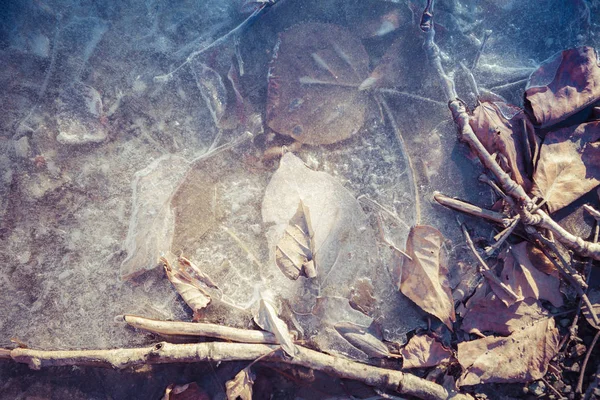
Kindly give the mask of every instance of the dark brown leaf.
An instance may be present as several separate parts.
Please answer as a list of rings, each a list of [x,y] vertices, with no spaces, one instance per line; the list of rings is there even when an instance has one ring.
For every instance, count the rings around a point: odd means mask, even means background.
[[[491,154],[498,153],[504,157],[501,164],[516,182],[527,190],[531,189],[531,176],[533,172],[533,163],[537,154],[538,140],[535,135],[533,127],[519,108],[505,103],[493,102],[482,102],[473,112],[470,122],[471,126],[484,146]]]
[[[508,307],[498,298],[495,293],[490,292],[485,298],[470,304],[462,322],[461,327],[464,331],[471,333],[493,332],[500,335],[508,335],[525,327],[531,325],[536,321],[548,317],[548,312],[542,308],[537,300],[529,299],[517,302]]]
[[[490,336],[485,338],[467,342],[459,343],[457,355],[458,361],[465,370],[458,382],[458,386],[471,385],[482,383],[491,383],[528,382],[542,378],[546,373],[549,361],[558,353],[559,335],[552,318],[547,318],[525,329],[517,331],[507,337],[496,337]]]
[[[554,306],[559,307],[563,304],[563,297],[560,291],[560,282],[557,272],[552,275],[548,275],[535,268],[528,257],[526,241],[509,248],[504,258],[504,266],[501,275],[501,280],[511,288],[519,297],[526,298],[541,299],[550,301]]]
[[[300,142],[308,144],[330,144],[346,139],[358,131],[364,122],[368,99],[366,93],[358,91],[358,87],[368,74],[368,56],[360,41],[343,28],[333,24],[308,23],[295,26],[280,34],[269,71],[267,110],[267,125],[275,131],[292,137]]]
[[[437,317],[452,330],[452,324],[455,320],[455,315],[452,294],[447,282],[448,271],[447,266],[441,263],[441,246],[444,239],[441,233],[435,228],[423,224],[412,227],[407,240],[406,252],[412,259],[404,262],[400,287],[400,291],[425,311]]]
[[[546,60],[530,77],[525,94],[525,107],[532,117],[534,122],[542,127],[547,127],[555,124],[580,111],[594,103],[600,99],[600,70],[597,59],[596,51],[591,47],[581,47],[563,51]]]
[[[447,349],[439,342],[427,335],[415,335],[410,340],[406,346],[402,349],[401,353],[403,357],[403,368],[421,368],[435,366],[450,360],[452,353],[449,349]]]
[[[600,122],[596,121],[562,129],[547,134],[541,147],[539,160],[533,177],[534,183],[532,190],[532,194],[545,199],[548,210],[552,213],[570,204],[600,184],[600,137]]]

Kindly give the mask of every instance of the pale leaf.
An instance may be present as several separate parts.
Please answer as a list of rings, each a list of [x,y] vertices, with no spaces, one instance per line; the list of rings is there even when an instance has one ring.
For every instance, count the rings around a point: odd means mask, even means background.
[[[382,341],[381,339],[368,330],[368,328],[349,323],[338,323],[334,327],[338,333],[354,346],[359,349],[372,358],[383,358],[391,356],[387,347]]]
[[[239,372],[233,379],[226,382],[226,392],[228,400],[235,400],[239,398],[242,400],[252,400],[254,378],[255,378],[249,367],[246,367]]]
[[[344,140],[358,131],[364,123],[367,106],[367,94],[358,90],[358,86],[367,77],[369,60],[366,52],[360,41],[344,28],[333,24],[313,23],[304,23],[279,34],[279,39],[269,71],[268,94],[266,112],[267,125],[276,132],[290,136],[300,142],[308,144],[328,144]]]
[[[207,293],[186,274],[172,267],[170,262],[164,257],[160,259],[164,265],[165,271],[169,280],[186,303],[192,310],[196,314],[197,314],[208,306],[211,300],[209,294]]]
[[[550,214],[568,205],[599,185],[600,181],[600,151],[598,141],[600,137],[600,121],[589,122],[578,126],[565,128],[547,133],[540,150],[540,157],[533,177],[534,183],[532,194],[545,199]]]
[[[457,359],[465,371],[457,383],[460,386],[484,383],[491,383],[528,382],[542,378],[546,373],[549,362],[558,352],[559,336],[553,318],[547,318],[529,327],[515,332],[507,337],[488,337],[458,344]]]
[[[403,357],[403,368],[421,368],[435,366],[445,362],[449,361],[452,354],[451,350],[447,349],[439,342],[427,335],[415,335],[410,340],[406,346],[402,349],[401,353]]]
[[[182,385],[176,385],[172,384],[167,387],[163,396],[162,400],[209,400],[210,398],[208,394],[204,391],[194,382]]]
[[[313,234],[311,226],[309,211],[302,201],[300,201],[297,212],[292,218],[286,228],[283,236],[276,247],[276,254],[275,258],[277,265],[284,274],[289,278],[295,280],[301,275],[311,278],[315,277],[317,273],[315,263],[313,259],[314,255],[313,240],[312,238]]]
[[[274,334],[282,348],[289,356],[294,357],[297,351],[293,342],[293,339],[286,323],[279,317],[275,299],[272,294],[267,291],[262,291],[258,306],[258,310],[254,315],[254,320],[259,327]]]
[[[455,320],[455,314],[451,290],[447,283],[448,268],[441,263],[441,247],[444,239],[441,233],[434,227],[423,225],[418,225],[411,228],[406,247],[406,252],[413,260],[405,260],[403,270],[400,287],[400,291],[425,311],[437,317],[452,330],[452,324]]]

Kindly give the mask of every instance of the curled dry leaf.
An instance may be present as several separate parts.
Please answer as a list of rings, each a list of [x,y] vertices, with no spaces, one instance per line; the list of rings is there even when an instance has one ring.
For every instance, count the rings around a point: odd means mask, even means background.
[[[415,335],[410,340],[407,345],[403,348],[401,352],[403,359],[403,368],[422,368],[434,366],[449,361],[452,354],[451,350],[447,349],[439,342],[427,335]]]
[[[600,145],[598,141],[600,137],[600,122],[596,121],[547,133],[540,150],[540,157],[533,177],[534,183],[532,194],[545,199],[550,214],[570,204],[600,184]]]
[[[563,297],[560,291],[560,281],[557,273],[550,275],[545,274],[534,267],[528,257],[527,246],[527,242],[523,242],[516,245],[511,246],[504,255],[504,265],[501,274],[501,280],[511,288],[519,297],[548,300],[556,307],[562,306],[563,302]]]
[[[406,246],[406,252],[412,259],[404,262],[400,287],[400,291],[425,311],[439,318],[452,331],[452,324],[455,320],[455,315],[452,294],[447,282],[448,269],[441,261],[441,247],[444,239],[439,230],[430,226],[418,225],[411,228]]]
[[[351,35],[349,31],[337,25],[318,23],[306,23],[294,27],[280,34],[269,71],[268,93],[266,113],[267,125],[276,132],[292,137],[300,142],[308,144],[330,144],[346,139],[358,131],[364,122],[367,106],[367,94],[359,91],[358,87],[368,74],[368,55],[359,40]]]
[[[336,331],[350,343],[354,346],[359,349],[372,358],[383,358],[392,356],[389,352],[388,347],[384,344],[379,335],[376,335],[367,328],[349,323],[339,323],[334,326]]]
[[[176,385],[172,384],[167,387],[163,396],[162,400],[209,400],[210,398],[208,394],[203,390],[194,382],[182,385]]]
[[[542,308],[538,301],[532,298],[517,302],[508,307],[503,303],[495,293],[489,292],[486,297],[475,302],[470,302],[468,308],[461,325],[461,329],[467,332],[472,333],[492,332],[501,335],[508,335],[540,320],[548,317],[548,312]]]
[[[195,318],[203,309],[205,309],[211,301],[210,295],[193,279],[186,273],[176,267],[173,267],[167,258],[163,257],[159,260],[163,263],[166,274],[169,280],[188,306],[193,310]]]
[[[260,294],[261,298],[260,298],[257,311],[254,315],[254,320],[259,327],[275,335],[281,345],[283,350],[291,357],[295,356],[296,350],[291,333],[290,334],[287,324],[278,316],[278,308],[273,294],[268,291],[262,291]]]
[[[552,317],[538,322],[527,328],[517,331],[506,337],[488,337],[458,344],[457,359],[465,371],[457,383],[458,386],[473,385],[484,383],[493,383],[528,382],[542,378],[546,373],[549,361],[558,353],[559,335]]]
[[[290,279],[296,280],[301,275],[311,278],[318,276],[314,259],[313,233],[310,218],[310,214],[308,209],[300,199],[297,212],[292,218],[287,226],[283,235],[276,247],[275,261],[280,270]]]
[[[560,52],[546,60],[530,77],[525,94],[525,106],[536,124],[543,128],[553,125],[586,108],[600,99],[600,69],[598,63],[596,51],[591,47],[580,47]]]
[[[533,173],[533,163],[537,156],[538,142],[533,127],[522,111],[518,108],[509,104],[498,102],[484,102],[475,108],[471,117],[470,124],[479,139],[490,154],[499,153],[503,158],[500,163],[516,182],[527,190],[531,189],[531,177]]]
[[[246,367],[239,372],[234,378],[226,383],[226,394],[228,400],[236,400],[239,398],[242,400],[252,400],[253,388],[254,378],[255,380],[254,374],[251,372],[250,367]]]

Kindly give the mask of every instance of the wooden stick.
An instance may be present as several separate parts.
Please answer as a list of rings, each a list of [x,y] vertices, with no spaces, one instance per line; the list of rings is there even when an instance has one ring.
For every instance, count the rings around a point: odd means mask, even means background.
[[[494,211],[488,210],[460,200],[451,198],[438,192],[434,192],[434,199],[440,204],[446,207],[465,213],[492,221],[500,224],[507,228],[510,224],[511,220],[503,214]]]
[[[206,323],[199,323],[175,321],[161,321],[133,315],[125,315],[124,319],[130,326],[162,335],[170,335],[200,337],[209,337],[238,342],[249,343],[278,344],[278,341],[272,333],[258,330],[251,330],[234,328],[225,326]]]
[[[291,358],[278,351],[272,352],[280,347],[276,345],[216,342],[211,342],[188,344],[175,344],[161,342],[149,347],[96,350],[54,351],[17,348],[10,351],[10,358],[16,362],[28,364],[32,369],[61,366],[80,366],[111,367],[119,369],[151,364],[188,363],[230,361],[249,361],[264,356],[263,362],[282,362],[322,371],[341,378],[359,381],[368,385],[426,399],[448,399],[451,395],[444,387],[411,374],[400,371],[381,368],[355,362],[325,354],[299,346],[297,355]],[[455,394],[451,397],[457,400],[474,400],[469,394]],[[0,354],[6,354],[5,348]]]

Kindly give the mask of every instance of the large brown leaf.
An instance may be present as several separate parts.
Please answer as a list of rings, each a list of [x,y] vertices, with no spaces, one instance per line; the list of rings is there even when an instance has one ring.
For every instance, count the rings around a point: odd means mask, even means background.
[[[268,126],[278,133],[290,136],[302,143],[313,144],[328,144],[344,140],[358,131],[364,122],[367,105],[367,94],[357,89],[368,73],[368,56],[360,41],[343,28],[333,24],[307,23],[295,26],[280,34],[269,72],[268,93],[266,113]]]
[[[439,342],[427,335],[422,335],[418,336],[413,336],[405,347],[403,348],[401,353],[403,357],[403,368],[421,368],[435,366],[445,361],[449,361],[452,354],[450,350],[446,348]]]
[[[441,261],[441,246],[444,239],[441,233],[435,228],[423,224],[412,227],[407,240],[406,252],[413,260],[408,259],[404,262],[400,287],[400,291],[425,311],[437,317],[452,330],[452,324],[455,320],[455,315],[452,294],[447,282],[448,268]]]
[[[464,331],[471,333],[493,332],[500,335],[508,335],[525,327],[533,324],[534,322],[548,317],[548,312],[543,309],[537,300],[529,299],[517,302],[508,307],[503,303],[495,293],[488,293],[486,297],[470,304],[462,322],[461,327]]]
[[[488,337],[468,342],[458,343],[457,359],[465,371],[457,383],[458,386],[486,383],[528,382],[542,378],[546,373],[549,361],[558,353],[559,334],[551,317],[522,330],[517,331],[507,337]]]
[[[506,284],[520,297],[525,298],[541,299],[550,301],[554,306],[559,307],[563,305],[563,297],[560,291],[560,281],[557,273],[550,275],[540,271],[532,264],[528,257],[527,242],[522,242],[509,248],[504,258],[504,265],[501,274],[501,280]]]
[[[537,140],[533,127],[519,108],[505,103],[493,102],[482,102],[473,112],[470,123],[477,136],[490,154],[498,153],[505,158],[500,163],[516,182],[527,190],[531,189],[531,176],[533,172],[533,162],[537,153]]]
[[[534,183],[532,194],[544,198],[550,212],[554,212],[570,204],[600,184],[600,143],[596,143],[600,138],[600,122],[596,121],[562,129],[547,134],[541,147],[539,160],[533,177]]]
[[[581,47],[563,51],[546,60],[530,77],[525,94],[525,107],[532,116],[535,123],[543,127],[551,126],[584,109],[600,99],[600,70],[597,59],[596,51],[591,47]]]

